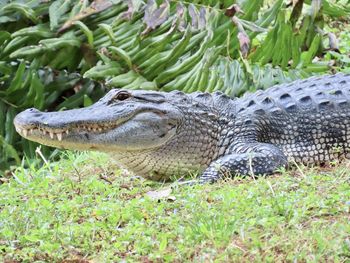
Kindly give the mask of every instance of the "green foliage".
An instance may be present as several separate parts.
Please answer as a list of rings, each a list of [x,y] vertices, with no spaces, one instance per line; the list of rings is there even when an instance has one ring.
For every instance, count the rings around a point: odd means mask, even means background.
[[[60,162],[48,163],[38,170],[30,163],[28,169],[19,168],[10,175],[1,179],[0,192],[0,262],[122,262],[246,262],[283,262],[287,261],[308,262],[347,262],[350,256],[349,223],[350,201],[350,189],[348,167],[349,163],[326,169],[309,169],[300,168],[271,177],[261,178],[237,178],[213,185],[199,185],[191,187],[172,185],[174,190],[168,190],[169,185],[163,185],[123,175],[111,162],[109,157],[100,153],[74,154],[67,152],[65,159]],[[165,192],[163,186],[168,194],[155,196],[154,192]]]
[[[332,33],[334,19],[346,19],[350,14],[349,1],[292,1],[291,5],[282,1],[242,0],[233,5],[231,1],[160,1],[122,0],[76,1],[69,0],[43,1],[2,1],[0,6],[0,120],[4,125],[0,130],[0,171],[15,163],[24,151],[30,159],[34,157],[35,144],[24,140],[15,133],[12,123],[16,113],[30,106],[43,110],[59,110],[89,105],[103,95],[108,88],[144,89],[169,91],[176,89],[187,92],[200,91],[212,92],[220,90],[231,96],[239,96],[245,92],[268,87],[274,84],[306,77],[314,73],[325,73],[331,70],[348,70],[350,63],[348,57],[338,51],[350,43],[342,39],[337,43],[338,32]],[[43,148],[45,156],[49,153],[48,148]],[[14,148],[19,152],[14,154]]]

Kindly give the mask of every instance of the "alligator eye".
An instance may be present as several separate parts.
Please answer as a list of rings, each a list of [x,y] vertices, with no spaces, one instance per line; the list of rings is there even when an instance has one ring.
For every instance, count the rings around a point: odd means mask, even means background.
[[[131,95],[129,92],[124,91],[120,91],[119,94],[118,92],[114,98],[114,100],[122,101],[127,99],[132,96]]]

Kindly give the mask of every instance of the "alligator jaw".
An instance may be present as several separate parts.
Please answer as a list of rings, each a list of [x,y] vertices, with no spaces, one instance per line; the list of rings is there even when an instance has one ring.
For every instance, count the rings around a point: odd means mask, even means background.
[[[41,112],[35,109],[29,109],[17,115],[14,121],[16,129],[19,134],[27,139],[50,146],[67,149],[88,150],[95,150],[109,152],[141,151],[158,147],[162,145],[175,134],[176,127],[174,126],[174,122],[164,111],[148,107],[140,107],[136,109],[132,107],[126,107],[110,108],[108,112],[108,106],[101,107],[98,103],[94,105],[86,108],[57,112]]]
[[[53,125],[49,125],[45,122],[27,123],[20,117],[14,121],[16,130],[19,134],[27,139],[43,144],[56,147],[70,149],[90,150],[99,149],[97,142],[94,142],[94,138],[107,134],[112,130],[116,128],[121,123],[96,123],[92,124],[88,123],[80,124],[79,122],[75,123],[70,123],[65,125],[56,127]],[[102,147],[101,151],[108,147]]]
[[[27,129],[28,128],[22,128],[18,126],[16,126],[16,131],[22,136],[27,138],[29,134],[29,138],[32,134],[39,134],[43,136],[48,136],[52,139],[58,138],[57,139],[58,141],[62,141],[63,136],[65,136],[69,134],[69,130],[68,129],[61,131],[56,131],[48,130],[44,128],[39,128],[35,127]]]
[[[98,134],[99,133],[105,132],[115,127],[116,125],[111,126],[101,125],[91,124],[93,125],[79,125],[75,127],[69,127],[61,129],[55,129],[47,127],[31,126],[23,126],[17,123],[15,126],[17,132],[22,136],[29,139],[34,136],[46,137],[48,139],[61,141],[65,138],[71,133],[78,133],[82,132],[87,131]]]

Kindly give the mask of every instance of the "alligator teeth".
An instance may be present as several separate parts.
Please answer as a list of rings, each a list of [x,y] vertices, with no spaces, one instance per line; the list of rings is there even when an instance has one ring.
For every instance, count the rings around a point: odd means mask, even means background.
[[[63,135],[67,135],[71,133],[70,132],[68,129],[60,132],[48,131],[43,128],[37,128],[23,129],[16,127],[16,131],[21,134],[25,137],[36,132],[37,132],[45,136],[50,136],[51,139],[55,139],[56,135],[58,140],[58,141],[62,141]],[[101,132],[105,130],[105,127],[97,126],[83,126],[79,127],[79,128],[86,131],[86,130],[96,132]]]

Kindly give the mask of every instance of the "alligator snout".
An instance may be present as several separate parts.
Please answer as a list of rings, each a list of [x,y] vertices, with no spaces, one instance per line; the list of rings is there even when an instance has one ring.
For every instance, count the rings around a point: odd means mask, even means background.
[[[62,111],[60,112],[42,112],[34,108],[30,108],[20,113],[16,116],[14,120],[14,124],[17,130],[20,129],[44,128],[59,129],[63,129],[66,125],[67,119],[69,119],[69,115]]]
[[[44,113],[34,108],[30,108],[20,113],[16,116],[14,120],[14,124],[16,127],[17,128],[19,127],[32,126],[39,123],[43,121],[44,117]]]

